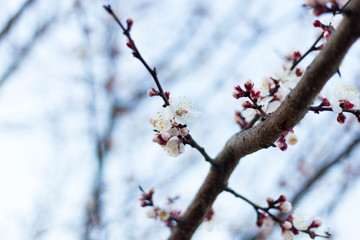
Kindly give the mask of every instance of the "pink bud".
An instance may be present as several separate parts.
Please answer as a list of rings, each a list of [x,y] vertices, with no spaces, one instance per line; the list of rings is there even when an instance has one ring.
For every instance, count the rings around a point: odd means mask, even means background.
[[[214,215],[214,211],[213,208],[210,208],[210,209],[207,216],[205,217],[204,221],[207,222],[211,221]]]
[[[259,216],[258,217],[258,218],[256,222],[256,224],[259,228],[260,227],[263,225],[264,221],[267,217],[268,216],[264,213],[263,213]]]
[[[129,17],[126,21],[127,25],[127,30],[130,31],[133,24],[133,20],[130,18]]]
[[[251,90],[251,97],[255,99],[261,98],[260,97],[260,91],[255,92],[254,90]]]
[[[280,195],[278,199],[277,198],[277,202],[285,202],[287,198],[286,197],[285,195]]]
[[[330,37],[330,32],[328,31],[324,31],[324,37],[325,41],[328,41],[329,35]]]
[[[171,118],[173,119],[170,119],[170,121],[172,125],[172,126],[176,127],[180,124],[177,122],[176,122],[175,118]]]
[[[346,117],[343,113],[339,113],[337,117],[337,121],[341,124],[344,124],[346,119]]]
[[[235,111],[234,119],[237,124],[239,124],[241,128],[242,128],[246,127],[247,123],[245,120],[244,116],[243,118],[240,111]]]
[[[166,142],[169,141],[169,140],[172,136],[170,132],[164,132],[161,134],[161,138],[164,139],[162,140]],[[164,144],[160,144],[162,145],[166,145],[166,143]]]
[[[316,20],[313,22],[313,26],[316,27],[322,27],[322,23],[318,20]]]
[[[151,88],[147,90],[148,97],[149,95],[150,97],[159,95],[159,92],[153,88]]]
[[[178,136],[179,134],[179,129],[177,127],[173,127],[169,130],[169,134],[171,134],[171,136]]]
[[[327,98],[323,98],[322,103],[323,106],[330,106],[330,103]]]
[[[255,84],[251,81],[253,80],[248,79],[250,80],[246,80],[248,81],[244,84],[244,86],[246,90],[246,91],[250,92],[252,89],[254,85]]]
[[[159,144],[160,145],[164,145],[162,146],[166,145],[167,141],[163,139],[162,135],[160,134],[155,134],[152,140],[154,142]]]
[[[292,209],[292,204],[290,202],[286,201],[284,202],[283,202],[279,205],[278,209],[283,213],[287,213],[291,211]]]
[[[355,105],[346,100],[341,100],[340,102],[340,106],[345,109],[352,109]]]
[[[253,108],[253,104],[248,101],[245,101],[242,105],[243,108],[245,109],[249,108]]]
[[[303,72],[300,68],[296,68],[295,73],[297,77],[301,77],[303,74]]]
[[[232,96],[236,99],[238,99],[242,97],[240,93],[239,92],[235,90],[234,92],[233,90]]]
[[[280,150],[285,151],[287,148],[287,143],[286,143],[284,138],[280,138],[276,143],[276,144],[279,148]]]
[[[164,95],[165,93],[165,97],[167,98],[168,101],[170,96],[170,91],[166,90],[165,89]]]
[[[233,95],[234,98],[238,99],[245,96],[245,94],[244,89],[243,91],[239,85],[238,85],[234,87],[234,91],[232,95]]]
[[[288,221],[284,221],[281,225],[284,229],[290,230],[292,227],[292,223]]]
[[[317,228],[321,226],[323,222],[324,221],[320,218],[318,217],[314,219],[308,228]]]
[[[300,58],[301,57],[301,53],[299,51],[295,51],[293,54],[293,58],[296,59]]]
[[[127,47],[128,47],[133,50],[133,46],[129,38],[128,37],[126,43]]]
[[[180,131],[180,135],[184,137],[188,135],[189,131],[187,128],[181,128]]]
[[[269,207],[273,205],[274,203],[274,199],[271,197],[267,197],[266,201],[267,201]]]

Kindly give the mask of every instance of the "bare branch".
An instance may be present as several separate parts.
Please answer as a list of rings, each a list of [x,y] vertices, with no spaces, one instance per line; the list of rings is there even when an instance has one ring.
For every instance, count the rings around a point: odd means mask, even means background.
[[[35,0],[27,0],[27,1],[23,3],[23,4],[19,9],[8,21],[3,28],[0,33],[0,41],[9,33],[11,29],[14,25],[16,21],[20,18],[25,11]]]
[[[39,37],[43,36],[46,31],[47,31],[49,27],[55,20],[55,18],[52,18],[38,28],[35,32],[32,37],[22,48],[19,53],[13,60],[6,70],[0,78],[0,86],[4,84],[9,77],[18,69],[23,61],[24,61],[39,39]]]
[[[222,164],[221,168],[216,168],[212,167],[203,184],[190,205],[180,220],[179,224],[172,229],[172,233],[169,239],[174,240],[179,240],[190,239],[207,214],[213,203],[226,185],[229,177],[239,162],[240,158],[259,150],[271,146],[277,138],[281,136],[282,131],[292,129],[305,115],[308,110],[310,105],[321,90],[329,78],[336,73],[342,60],[349,49],[360,35],[360,0],[354,0],[349,5],[343,20],[341,24],[335,32],[330,36],[329,40],[319,54],[308,68],[301,80],[294,90],[289,94],[278,110],[268,116],[266,120],[252,128],[236,134],[227,142],[224,148],[219,154],[215,160]]]

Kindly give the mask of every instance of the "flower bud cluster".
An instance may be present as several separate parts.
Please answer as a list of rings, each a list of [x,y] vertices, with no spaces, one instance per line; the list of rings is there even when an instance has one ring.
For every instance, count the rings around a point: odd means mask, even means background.
[[[266,209],[267,211],[271,209],[275,209],[281,212],[282,213],[287,213],[291,211],[292,209],[292,204],[288,201],[286,200],[286,196],[284,195],[280,195],[278,199],[274,200],[273,198],[269,197],[266,200],[268,204],[268,206]],[[265,212],[258,214],[258,218],[256,224],[259,227],[264,226],[262,225],[268,226],[272,225],[272,216]]]
[[[266,111],[271,112],[268,106],[271,102],[279,100],[274,95],[272,96],[262,96],[261,91],[254,89],[254,85],[253,81],[249,79],[244,84],[244,91],[240,85],[235,86],[232,95],[236,99],[243,98],[245,97],[249,99],[242,103],[243,110],[248,110],[246,114],[248,118],[254,117],[255,113],[264,117],[266,116]],[[242,114],[240,112],[236,112],[234,117],[236,122],[243,128],[247,125],[246,117]],[[270,90],[271,83],[267,86],[270,92],[273,88]]]
[[[312,11],[315,16],[318,16],[325,13],[333,13],[333,14],[337,13],[340,9],[338,2],[339,1],[333,0],[305,0],[304,2],[304,6],[307,7],[311,8],[313,11]]]
[[[143,192],[138,198],[140,202],[141,207],[152,206],[153,206],[153,201],[152,197],[153,199],[154,189],[152,188],[146,192]]]
[[[294,145],[296,144],[298,140],[296,135],[295,134],[293,130],[289,130],[291,131],[283,131],[282,136],[278,139],[276,143],[277,147],[279,147],[280,150],[285,151],[287,148],[287,144]]]
[[[166,226],[170,227],[174,227],[177,223],[177,219],[180,217],[181,211],[173,209],[172,205],[177,198],[171,199],[170,198],[167,205],[165,208],[161,208],[157,206],[155,206],[152,198],[154,193],[154,191],[152,188],[148,191],[142,193],[139,197],[141,207],[145,207],[150,206],[151,208],[150,210],[146,212],[147,217],[164,222]]]
[[[328,39],[331,33],[335,31],[335,28],[331,25],[326,25],[322,23],[318,20],[316,20],[313,22],[313,26],[316,28],[321,28],[323,31],[324,32],[324,36],[325,42],[329,40]],[[320,49],[324,46],[322,45],[317,48]]]
[[[322,93],[323,97],[321,97],[322,101],[319,107],[326,106],[330,106],[334,112],[338,114],[337,116],[337,120],[340,124],[344,124],[346,120],[346,117],[343,110],[355,110],[360,108],[360,98],[359,93],[354,91],[350,91],[345,88],[341,86],[331,87],[327,85]],[[354,111],[353,113],[360,123],[360,116],[358,112]]]
[[[294,214],[287,217],[286,220],[282,221],[280,225],[282,231],[281,234],[284,240],[293,240],[295,235],[298,235],[300,231],[308,233],[311,238],[313,239],[317,236],[315,232],[311,229],[317,228],[321,226],[323,222],[321,218],[317,217],[308,225],[305,224],[305,218],[303,214],[298,210],[300,209],[296,209]],[[329,233],[328,236],[330,236]]]
[[[185,143],[185,137],[189,134],[189,130],[187,128],[187,123],[195,120],[200,114],[192,104],[188,98],[184,97],[177,99],[169,98],[170,105],[165,107],[164,111],[158,113],[158,117],[150,120],[150,123],[154,126],[156,133],[153,138],[153,142],[157,143],[162,146],[165,151],[171,156],[175,157],[184,152],[185,148],[184,141]],[[166,97],[170,96],[170,92],[166,91],[165,92]],[[150,92],[155,92],[150,89]]]

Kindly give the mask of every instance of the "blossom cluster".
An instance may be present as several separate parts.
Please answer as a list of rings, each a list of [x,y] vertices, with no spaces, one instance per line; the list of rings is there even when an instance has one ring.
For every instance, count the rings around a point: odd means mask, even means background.
[[[284,195],[280,195],[278,199],[276,200],[270,197],[269,196],[266,200],[268,204],[268,206],[265,210],[267,211],[258,214],[258,218],[255,224],[259,227],[264,226],[262,225],[268,226],[272,226],[273,224],[273,220],[271,215],[267,213],[270,209],[275,209],[281,212],[282,213],[288,213],[292,210],[292,206],[291,202],[287,201],[286,196]]]
[[[335,14],[340,11],[339,1],[335,0],[305,0],[304,2],[304,6],[307,7],[311,8],[314,15],[317,16],[318,16],[325,13],[331,13]]]
[[[153,142],[157,143],[171,156],[175,157],[184,152],[185,148],[184,141],[185,143],[185,137],[189,134],[189,130],[187,128],[187,124],[193,121],[201,114],[192,103],[190,99],[186,97],[178,98],[170,98],[170,93],[167,91],[165,91],[165,95],[169,101],[170,105],[165,107],[163,111],[159,112],[157,117],[150,120],[151,124],[154,126],[156,133],[153,138]],[[152,88],[148,90],[148,96],[155,96],[159,94],[155,89]]]
[[[287,144],[294,145],[296,144],[298,140],[296,135],[295,135],[293,130],[289,130],[291,131],[283,131],[282,136],[277,140],[276,144],[279,148],[280,150],[285,151],[287,148]]]
[[[310,224],[306,224],[305,216],[301,212],[299,209],[296,209],[294,213],[294,214],[289,215],[286,220],[281,222],[280,226],[282,231],[281,234],[284,240],[293,240],[295,236],[299,234],[300,232],[304,232],[309,234],[310,238],[314,239],[318,235],[314,232],[313,228],[318,228],[322,225],[323,221],[320,217],[317,217],[312,220]],[[332,234],[326,233],[326,237],[330,237],[331,235]]]
[[[319,107],[325,106],[326,107],[331,107],[332,111],[338,114],[337,121],[341,124],[345,123],[346,117],[343,112],[349,110],[354,110],[359,109],[360,105],[360,99],[359,92],[353,91],[349,91],[342,86],[336,85],[335,87],[329,84],[324,89],[321,94],[322,101]],[[359,112],[353,112],[360,123],[360,116]]]
[[[146,192],[144,191],[140,188],[143,192],[142,193],[139,197],[141,207],[145,207],[150,206],[151,208],[150,210],[146,212],[147,216],[156,220],[159,220],[165,223],[166,226],[171,227],[175,226],[177,222],[177,220],[180,216],[182,212],[173,208],[173,204],[178,197],[168,199],[167,206],[163,208],[154,205],[153,199],[154,189],[151,188],[151,189]]]
[[[242,102],[243,112],[237,111],[236,110],[234,118],[237,124],[239,124],[241,128],[247,127],[250,122],[258,116],[264,118],[269,114],[276,110],[289,92],[291,88],[295,86],[303,73],[300,68],[297,68],[293,71],[287,70],[278,78],[273,78],[265,79],[262,86],[259,90],[255,90],[253,80],[247,80],[244,84],[244,89],[239,85],[235,86],[232,95],[235,99],[246,98],[250,99]],[[293,130],[288,131],[284,131],[282,137],[277,142],[277,146],[283,151],[287,149],[287,143],[293,145],[297,143],[297,138]],[[295,61],[302,56],[299,52],[294,52],[293,56],[286,58],[290,61]]]
[[[286,200],[286,195],[282,195],[276,200],[270,197],[267,198],[268,207],[266,208],[258,208],[258,216],[256,223],[257,227],[263,227],[261,226],[269,227],[273,226],[275,221],[279,224],[281,228],[281,234],[284,240],[293,240],[295,235],[299,234],[301,232],[307,233],[313,239],[317,236],[319,236],[312,230],[321,226],[323,222],[321,218],[317,217],[312,221],[308,224],[306,224],[306,220],[304,214],[298,209],[295,210],[294,214],[290,214],[284,221],[269,212],[270,209],[275,209],[283,213],[289,213],[292,209],[292,204]],[[325,237],[330,237],[331,235],[327,232]],[[262,213],[259,212],[259,209],[261,209]]]

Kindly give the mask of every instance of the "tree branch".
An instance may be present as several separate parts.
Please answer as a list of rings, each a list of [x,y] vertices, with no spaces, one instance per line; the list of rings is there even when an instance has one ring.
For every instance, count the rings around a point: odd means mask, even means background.
[[[353,43],[357,40],[360,35],[360,0],[353,0],[349,5],[343,20],[341,24],[335,32],[330,36],[329,40],[319,54],[307,69],[300,82],[276,111],[268,116],[265,121],[261,122],[252,128],[236,134],[228,140],[224,148],[219,154],[215,160],[222,165],[216,168],[212,167],[203,184],[190,205],[181,218],[177,226],[172,229],[170,240],[183,240],[190,239],[207,214],[216,198],[223,190],[224,186],[227,186],[228,179],[242,157],[259,150],[270,146],[281,136],[282,131],[292,129],[305,115],[310,105],[314,100],[330,77],[336,73],[343,58]]]
[[[0,41],[9,33],[11,29],[14,24],[22,15],[29,6],[34,2],[36,2],[33,0],[27,0],[27,1],[23,3],[23,4],[19,9],[7,22],[3,28],[0,33]]]

